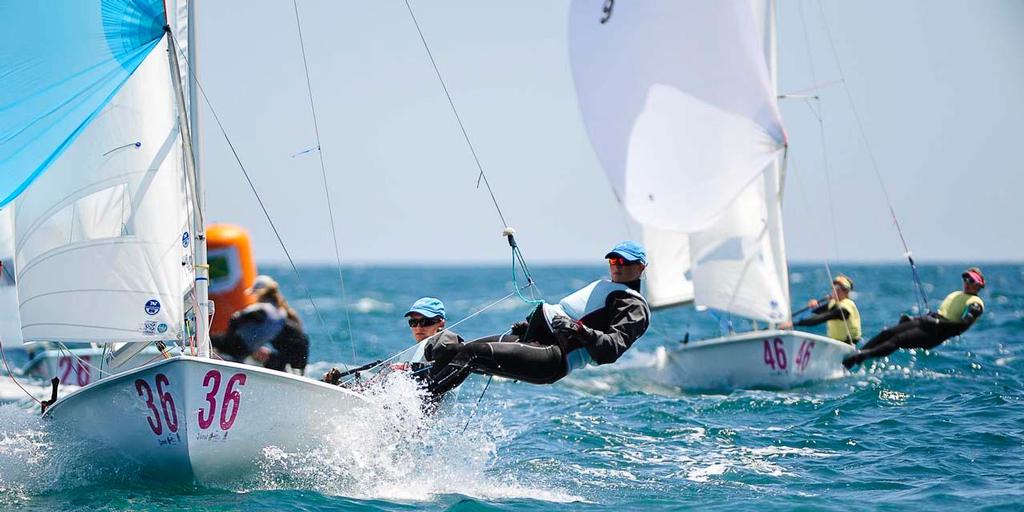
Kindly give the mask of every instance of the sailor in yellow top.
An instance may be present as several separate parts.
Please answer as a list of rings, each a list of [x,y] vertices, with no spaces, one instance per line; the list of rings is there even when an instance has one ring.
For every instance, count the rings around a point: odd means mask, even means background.
[[[843,363],[848,369],[868,359],[887,356],[899,348],[933,348],[950,338],[961,334],[971,327],[984,311],[984,304],[978,293],[985,285],[985,277],[978,267],[970,267],[962,273],[963,290],[950,293],[941,304],[938,313],[930,312],[924,316],[903,319],[898,325],[884,330],[865,344],[863,349],[845,358]]]
[[[794,323],[784,322],[779,327],[783,329],[788,329],[794,326],[814,326],[825,322],[827,336],[831,338],[851,344],[855,344],[861,339],[861,321],[859,311],[855,303],[849,296],[853,286],[853,281],[847,276],[838,273],[833,280],[831,296],[827,302],[821,303],[814,299],[810,300],[808,304],[812,314]]]

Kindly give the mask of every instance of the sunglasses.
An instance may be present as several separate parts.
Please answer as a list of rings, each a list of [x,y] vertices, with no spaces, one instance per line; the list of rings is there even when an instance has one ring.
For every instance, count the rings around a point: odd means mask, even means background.
[[[963,276],[962,279],[964,283],[968,283],[981,285],[979,284],[982,284],[969,276]]]
[[[419,326],[426,327],[437,324],[441,321],[440,317],[424,317],[419,319],[415,318],[408,318],[408,323],[409,327],[417,327]]]
[[[620,257],[618,258],[608,258],[607,260],[609,265],[623,266],[634,265],[639,262],[630,261]]]

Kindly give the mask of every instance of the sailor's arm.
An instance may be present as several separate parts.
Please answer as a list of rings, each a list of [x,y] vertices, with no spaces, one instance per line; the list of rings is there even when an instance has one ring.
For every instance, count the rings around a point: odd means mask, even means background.
[[[815,309],[812,315],[803,318],[792,324],[796,326],[813,326],[821,324],[831,320],[848,318],[851,313],[844,311],[840,305],[831,309],[827,309],[827,303],[825,306],[825,311],[821,311],[821,307]]]
[[[598,364],[609,364],[614,362],[639,338],[644,334],[649,325],[650,319],[648,310],[641,299],[624,293],[616,293],[609,296],[606,306],[611,311],[610,325],[608,330],[603,332],[580,325],[580,333],[583,343],[593,360]]]

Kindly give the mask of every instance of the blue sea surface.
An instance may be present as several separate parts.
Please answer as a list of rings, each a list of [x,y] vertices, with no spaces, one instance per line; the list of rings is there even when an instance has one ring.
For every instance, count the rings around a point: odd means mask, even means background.
[[[221,489],[140,481],[116,467],[95,468],[86,453],[56,439],[36,414],[14,406],[0,407],[0,508],[34,510],[622,510],[626,509],[805,510],[1023,510],[1024,504],[1024,264],[986,265],[985,314],[969,332],[930,351],[899,352],[840,379],[786,391],[746,390],[708,394],[689,394],[657,386],[646,377],[657,347],[720,334],[717,320],[688,306],[656,312],[649,332],[615,365],[583,370],[551,387],[495,379],[473,376],[461,387],[457,402],[422,425],[408,425],[399,414],[392,423],[354,424],[359,418],[323,418],[337,426],[339,435],[314,453],[276,454],[265,462],[259,478]],[[310,376],[335,366],[381,359],[412,344],[402,313],[419,296],[432,295],[444,300],[451,323],[480,312],[454,329],[468,339],[501,332],[531,309],[514,296],[478,312],[512,291],[510,267],[346,267],[344,296],[334,268],[302,267],[297,277],[287,266],[260,269],[277,277],[291,303],[301,314],[312,339]],[[833,270],[852,275],[865,333],[870,336],[915,306],[910,271],[905,265],[834,265]],[[531,269],[544,298],[553,301],[603,275],[603,267],[546,266]],[[790,267],[794,308],[827,291],[828,276],[821,264]],[[920,273],[934,309],[945,294],[960,287],[961,264],[923,265]]]

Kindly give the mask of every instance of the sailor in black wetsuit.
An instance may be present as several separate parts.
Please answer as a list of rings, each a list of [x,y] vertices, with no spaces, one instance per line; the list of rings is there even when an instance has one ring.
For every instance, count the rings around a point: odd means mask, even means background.
[[[441,300],[433,297],[423,297],[414,302],[405,315],[413,338],[418,345],[416,349],[407,357],[395,360],[388,366],[393,370],[411,372],[412,377],[420,383],[427,391],[426,401],[430,405],[436,405],[446,392],[458,386],[468,377],[468,373],[463,372],[458,375],[452,375],[459,370],[453,367],[434,370],[431,364],[426,362],[423,357],[425,347],[427,343],[463,343],[463,338],[453,331],[445,329],[446,316],[445,307]],[[338,385],[343,374],[338,368],[333,368],[321,377],[321,381]]]
[[[814,326],[825,323],[827,337],[854,345],[861,340],[861,320],[859,311],[855,303],[849,296],[853,286],[853,280],[842,274],[836,274],[832,283],[833,287],[831,297],[827,302],[821,303],[814,299],[808,302],[808,307],[814,308],[811,315],[793,323],[784,322],[779,325],[779,329],[789,329],[795,326]]]
[[[537,384],[552,384],[572,372],[589,364],[601,365],[613,363],[643,335],[649,325],[651,313],[645,298],[640,294],[640,277],[647,263],[645,250],[636,242],[626,241],[615,246],[607,255],[611,280],[598,280],[566,297],[557,304],[542,304],[535,309],[527,321],[514,324],[510,334],[491,336],[460,344],[445,342],[433,343],[427,346],[425,356],[438,371],[459,370],[449,375],[459,375],[474,372],[505,377]],[[444,384],[443,378],[436,381],[439,386]]]
[[[984,304],[978,293],[985,285],[985,280],[980,268],[972,267],[962,273],[963,291],[955,291],[949,294],[941,304],[937,313],[932,312],[915,318],[903,318],[898,325],[884,330],[866,343],[862,349],[846,357],[843,361],[844,366],[848,369],[869,359],[887,356],[899,349],[921,348],[930,349],[937,346],[949,338],[960,335],[973,325],[983,312]]]
[[[213,346],[221,356],[239,361],[252,357],[266,368],[281,371],[288,371],[302,375],[307,364],[309,349],[309,342],[297,313],[288,304],[274,279],[265,275],[259,275],[246,293],[255,296],[256,302],[232,315],[226,335],[212,340]]]

